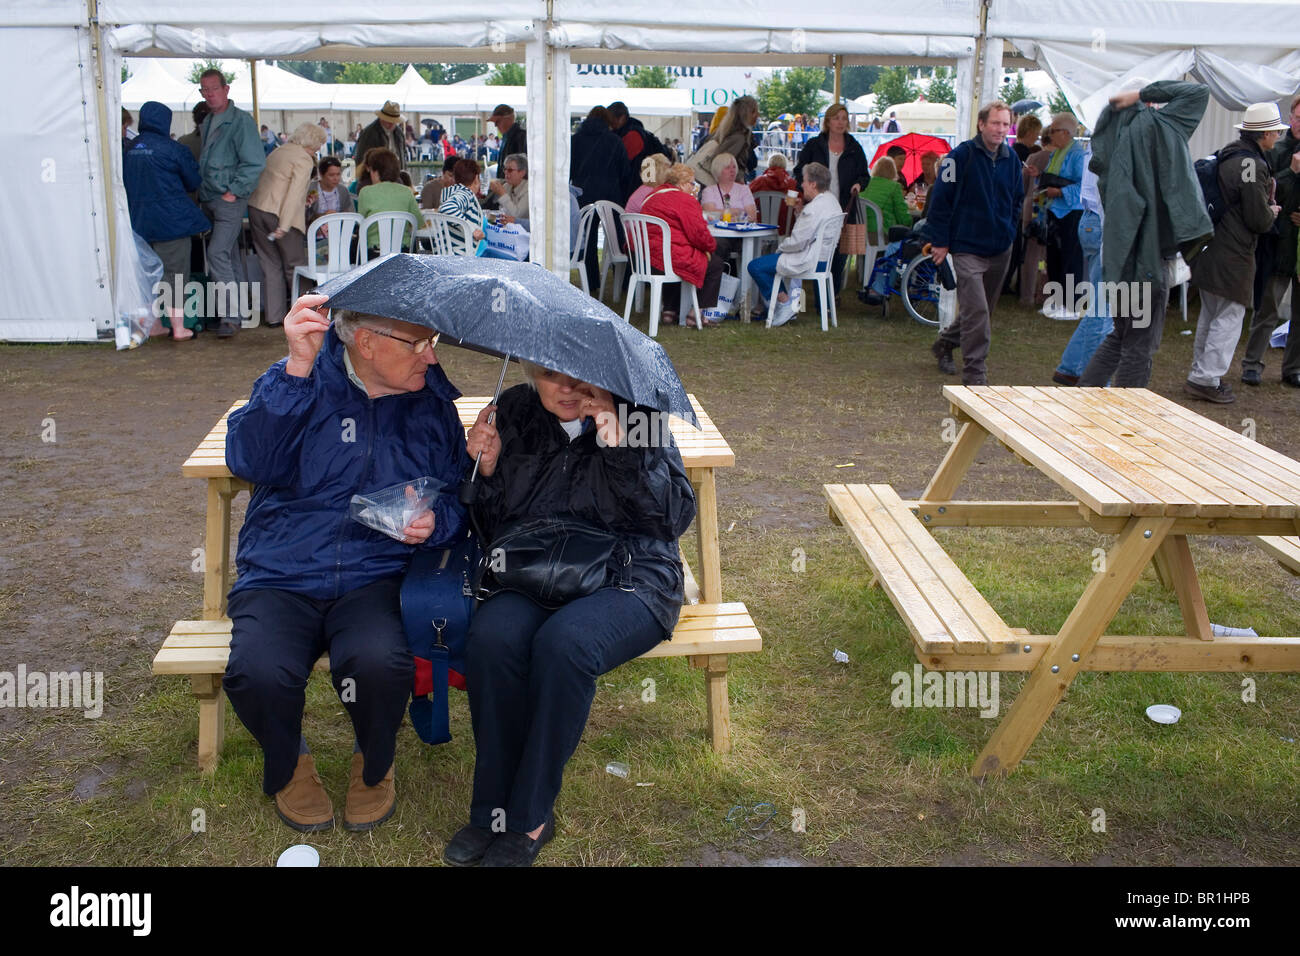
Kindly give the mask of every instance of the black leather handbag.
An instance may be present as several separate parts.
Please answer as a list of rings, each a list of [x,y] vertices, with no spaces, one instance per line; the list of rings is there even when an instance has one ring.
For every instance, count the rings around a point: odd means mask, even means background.
[[[514,590],[525,594],[545,607],[557,608],[575,599],[586,596],[605,586],[612,572],[618,577],[620,588],[633,590],[624,577],[630,555],[618,535],[571,517],[527,518],[506,526],[497,533],[483,557],[485,572],[483,579],[487,591]]]

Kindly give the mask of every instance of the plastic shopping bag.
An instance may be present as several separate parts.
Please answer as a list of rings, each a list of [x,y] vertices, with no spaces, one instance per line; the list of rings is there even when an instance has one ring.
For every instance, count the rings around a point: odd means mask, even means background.
[[[129,222],[118,217],[118,255],[116,280],[115,311],[116,320],[115,341],[117,350],[136,348],[148,338],[158,320],[155,314],[155,305],[160,300],[157,291],[163,277],[164,264],[147,242],[131,229]]]
[[[528,259],[530,244],[529,232],[517,223],[503,224],[495,224],[488,222],[485,231],[485,240],[488,247],[494,252],[505,256],[516,261],[524,261]]]

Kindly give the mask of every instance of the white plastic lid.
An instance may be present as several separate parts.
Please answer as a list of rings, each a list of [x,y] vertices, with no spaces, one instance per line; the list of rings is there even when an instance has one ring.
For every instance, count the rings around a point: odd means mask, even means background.
[[[277,860],[276,867],[318,867],[320,858],[317,850],[309,845],[292,845],[281,853]]]
[[[1178,722],[1181,716],[1181,710],[1173,705],[1161,704],[1156,704],[1147,708],[1146,713],[1149,718],[1155,722],[1162,724],[1173,724]]]

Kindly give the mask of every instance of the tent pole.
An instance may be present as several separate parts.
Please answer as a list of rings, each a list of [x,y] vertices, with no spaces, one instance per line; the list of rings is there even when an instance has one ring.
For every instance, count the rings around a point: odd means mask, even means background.
[[[259,136],[261,127],[260,118],[260,111],[257,88],[257,80],[256,59],[249,59],[252,93],[252,112],[255,125],[259,131]]]
[[[96,104],[99,125],[102,174],[101,178],[105,197],[105,218],[108,255],[108,275],[110,283],[114,280],[117,250],[116,245],[115,215],[109,118],[107,112],[102,33],[98,17],[97,0],[87,0],[87,11],[90,34]]]
[[[832,55],[833,69],[833,100],[837,103],[841,102],[842,98],[842,57],[838,54]]]
[[[969,123],[968,136],[975,136],[978,126],[978,115],[984,96],[983,83],[984,65],[986,61],[987,45],[988,41],[987,32],[988,13],[990,0],[981,0],[979,33],[975,39],[975,48],[972,66],[974,73],[972,80],[972,106]]]
[[[554,56],[548,39],[544,39],[542,49],[545,63],[546,105],[543,129],[549,142],[546,151],[547,161],[552,170],[555,166],[555,154],[560,145],[556,142],[554,117],[556,110]],[[555,209],[556,199],[555,176],[550,174],[548,169],[546,180],[546,220],[548,228]],[[548,237],[545,247],[545,260],[542,264],[545,269],[552,272],[558,259],[554,245]],[[544,37],[548,37],[553,26],[554,8],[554,0],[547,0],[547,17]],[[535,121],[530,116],[530,122]]]

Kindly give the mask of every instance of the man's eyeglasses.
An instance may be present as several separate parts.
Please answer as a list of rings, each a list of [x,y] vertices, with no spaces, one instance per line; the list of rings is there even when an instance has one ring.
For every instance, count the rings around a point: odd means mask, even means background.
[[[427,348],[435,348],[440,337],[440,333],[427,338],[416,340],[411,340],[382,329],[371,327],[364,327],[367,331],[402,342],[411,346],[414,354],[419,355]]]

